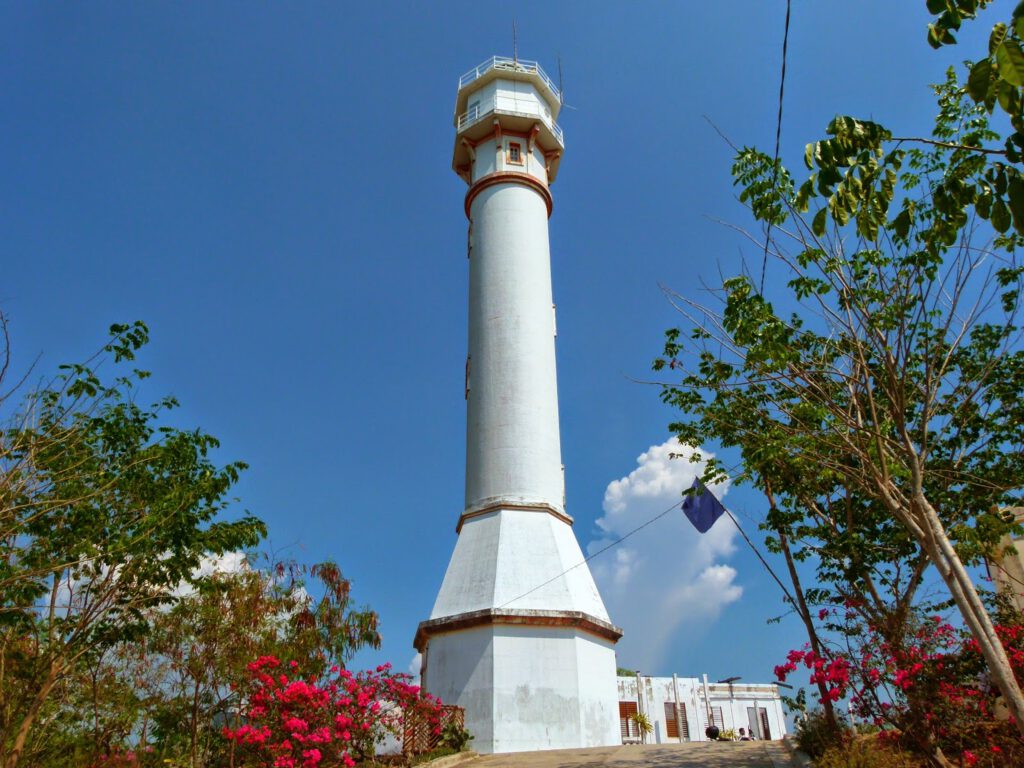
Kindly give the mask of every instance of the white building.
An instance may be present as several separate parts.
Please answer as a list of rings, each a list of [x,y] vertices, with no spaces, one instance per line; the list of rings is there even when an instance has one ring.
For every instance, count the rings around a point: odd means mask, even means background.
[[[1024,538],[1019,538],[1007,533],[1002,538],[996,551],[998,555],[985,559],[990,577],[993,581],[997,591],[1007,597],[1018,610],[1024,611]],[[1024,523],[1024,507],[1011,507],[1001,510],[1002,514],[1012,515],[1015,523],[1020,524]]]
[[[565,503],[560,444],[555,361],[555,323],[547,223],[554,203],[548,186],[555,180],[565,141],[556,121],[561,104],[559,90],[535,62],[493,57],[460,78],[456,105],[453,168],[469,185],[463,206],[469,221],[469,349],[466,363],[467,445],[465,504],[456,526],[457,542],[429,620],[420,623],[414,643],[422,655],[422,679],[425,689],[446,702],[463,706],[478,752],[502,752],[619,744],[614,647],[622,632],[611,622],[574,535]]]
[[[680,741],[706,741],[705,730],[711,722],[722,731],[743,729],[761,740],[780,739],[786,734],[785,717],[777,686],[773,684],[708,683],[707,678],[655,677],[638,675],[617,678],[618,699],[621,738],[624,743],[639,742],[642,736],[630,715],[639,712],[645,714],[654,726],[654,731],[647,739],[648,743],[670,743]]]

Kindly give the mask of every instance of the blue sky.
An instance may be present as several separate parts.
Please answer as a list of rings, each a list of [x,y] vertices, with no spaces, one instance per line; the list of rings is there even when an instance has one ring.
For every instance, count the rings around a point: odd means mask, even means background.
[[[384,647],[359,661],[410,664],[415,625],[428,616],[452,548],[463,497],[466,288],[464,184],[450,169],[457,77],[491,55],[511,53],[513,18],[518,24],[520,57],[536,59],[556,78],[561,56],[567,105],[560,118],[567,142],[551,223],[563,451],[570,513],[584,549],[621,533],[675,501],[688,476],[664,460],[669,412],[646,381],[664,329],[678,322],[659,285],[690,295],[761,258],[757,248],[728,225],[749,225],[729,177],[732,152],[708,121],[738,145],[774,146],[784,0],[735,0],[721,3],[518,2],[514,3],[1,3],[0,44],[0,306],[11,322],[15,370],[52,371],[60,362],[83,359],[101,344],[109,323],[144,319],[154,340],[142,363],[154,372],[149,394],[173,393],[183,402],[176,423],[201,426],[222,440],[222,458],[252,465],[237,489],[241,505],[268,522],[272,550],[310,562],[333,557],[383,621]],[[592,563],[613,619],[625,628],[619,663],[645,672],[767,680],[787,650],[804,642],[798,622],[765,623],[784,611],[776,589],[724,520],[702,541],[673,514]],[[926,83],[940,81],[945,67],[973,54],[1004,2],[966,33],[962,47],[935,52],[925,44],[925,3],[794,1],[783,129],[783,156],[797,170],[803,148],[837,112],[872,118],[905,135],[929,131],[934,108]],[[749,530],[765,508],[757,495],[734,488],[725,500]]]

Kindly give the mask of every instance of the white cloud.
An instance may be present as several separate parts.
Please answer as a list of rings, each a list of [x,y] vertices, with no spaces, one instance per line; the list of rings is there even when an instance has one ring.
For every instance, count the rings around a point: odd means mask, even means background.
[[[220,555],[204,555],[198,568],[194,570],[193,575],[197,578],[209,576],[218,573],[228,574],[240,572],[247,569],[246,554],[241,551],[230,551]]]
[[[724,562],[735,550],[736,528],[729,519],[721,518],[705,535],[698,534],[678,507],[591,563],[592,571],[613,622],[621,626],[625,633],[617,648],[620,663],[650,673],[686,672],[688,660],[669,658],[670,646],[683,632],[706,628],[717,619],[723,607],[741,598],[743,588],[734,583],[738,572]],[[637,458],[637,467],[626,476],[608,484],[603,502],[605,515],[597,521],[604,535],[588,544],[588,552],[592,554],[680,501],[682,491],[690,487],[712,454],[703,453],[696,462],[696,451],[673,440],[651,447]],[[727,483],[710,487],[720,500],[728,491]]]
[[[241,551],[230,551],[220,555],[207,554],[202,557],[200,563],[193,571],[193,578],[198,579],[211,576],[216,573],[227,574],[236,573],[246,570],[248,566],[245,553]],[[194,586],[186,581],[181,581],[172,593],[176,597],[186,597],[194,594],[195,590]]]
[[[103,580],[111,570],[108,566],[101,566],[99,575],[95,579],[87,577],[83,578],[73,577],[72,571],[68,571],[59,586],[54,605],[65,615],[69,616],[84,609],[84,601],[96,601],[97,595],[90,591],[95,583]],[[202,557],[199,564],[192,572],[194,579],[204,578],[217,573],[229,574],[243,571],[248,568],[245,552],[239,551],[230,551],[220,555],[207,554]],[[195,586],[184,579],[169,594],[176,598],[183,598],[195,594]],[[119,565],[113,567],[113,574],[117,579],[123,566]],[[169,607],[164,604],[163,609]]]
[[[422,654],[418,652],[415,653],[410,662],[407,670],[409,674],[413,676],[413,684],[420,685],[420,676],[422,664]]]

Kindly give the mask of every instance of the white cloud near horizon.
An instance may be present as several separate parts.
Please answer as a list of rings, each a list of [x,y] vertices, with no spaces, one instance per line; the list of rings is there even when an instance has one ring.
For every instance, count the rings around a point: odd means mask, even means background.
[[[726,519],[720,519],[706,534],[700,535],[678,507],[591,563],[591,569],[612,620],[625,631],[616,648],[620,665],[652,673],[685,672],[690,661],[671,657],[671,646],[691,627],[698,626],[702,632],[716,621],[724,607],[742,597],[742,587],[735,583],[737,571],[724,562],[735,552],[736,527]],[[651,447],[637,458],[637,466],[629,474],[608,484],[603,503],[604,515],[596,522],[603,533],[586,547],[590,555],[681,501],[681,494],[703,470],[710,453],[703,452],[695,462],[695,450],[673,439]],[[711,490],[723,503],[729,484],[711,485]]]
[[[96,600],[95,595],[89,596],[88,589],[93,580],[87,577],[81,579],[72,577],[72,572],[68,571],[65,577],[60,583],[53,603],[62,614],[69,616],[83,608],[83,600]],[[241,551],[230,551],[219,555],[207,554],[201,557],[199,565],[193,571],[193,579],[206,578],[216,573],[235,573],[247,569],[248,565],[245,553]],[[171,596],[178,599],[195,595],[195,586],[187,581],[183,580],[169,592]],[[101,576],[109,573],[110,569],[105,566],[101,568]],[[112,567],[116,578],[122,566]],[[167,609],[165,604],[161,609]]]
[[[407,671],[413,678],[413,684],[417,685],[421,684],[420,676],[422,664],[422,655],[420,652],[416,652],[411,659],[408,666]]]
[[[249,568],[246,555],[243,551],[229,551],[219,555],[207,554],[202,557],[199,564],[193,571],[193,579],[205,578],[216,574],[228,574],[241,572]],[[172,592],[174,596],[180,598],[190,596],[196,592],[194,586],[183,580]]]

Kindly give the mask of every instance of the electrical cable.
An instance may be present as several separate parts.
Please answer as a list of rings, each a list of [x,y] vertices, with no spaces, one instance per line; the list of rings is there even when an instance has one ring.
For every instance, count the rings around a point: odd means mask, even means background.
[[[654,517],[628,532],[618,539],[610,543],[587,557],[583,560],[528,591],[500,605],[498,609],[503,608],[525,597],[555,581],[571,571],[583,565],[629,538],[638,532],[666,515],[674,509],[680,506],[683,500],[681,499]]]
[[[497,607],[500,610],[556,581],[566,574],[587,563],[607,551],[617,546],[644,528],[657,521],[682,504],[682,499],[663,511],[587,557],[583,560],[540,584]],[[725,513],[730,519],[742,537],[781,589],[786,598],[791,604],[795,604],[789,591],[739,524],[735,517],[729,510],[725,508]]]
[[[775,143],[772,182],[772,191],[776,188],[779,161],[784,90],[789,31],[791,14],[791,0],[787,0],[782,51],[782,58]],[[763,296],[768,251],[772,226],[772,221],[769,217],[767,228],[763,254],[760,287],[759,293]]]

